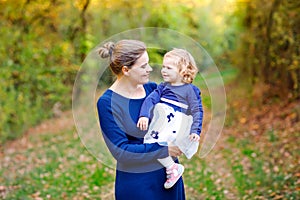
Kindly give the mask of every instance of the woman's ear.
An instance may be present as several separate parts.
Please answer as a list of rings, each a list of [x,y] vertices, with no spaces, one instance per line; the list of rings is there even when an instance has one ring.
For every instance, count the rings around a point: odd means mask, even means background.
[[[123,66],[122,69],[123,74],[126,75],[128,73],[129,69],[127,66]]]

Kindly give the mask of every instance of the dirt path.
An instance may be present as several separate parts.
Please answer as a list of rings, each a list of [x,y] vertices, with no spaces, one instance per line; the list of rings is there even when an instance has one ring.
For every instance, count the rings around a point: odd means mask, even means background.
[[[42,134],[53,133],[57,133],[63,131],[61,130],[66,130],[66,131],[71,129],[74,128],[74,123],[72,113],[71,111],[68,111],[61,114],[60,117],[49,119],[44,121],[40,124],[27,130],[23,136],[13,141],[8,141],[1,149],[1,154],[0,159],[3,158],[3,154],[10,152],[10,153],[19,150],[31,148],[37,144],[33,144],[29,139],[29,136],[38,136]]]

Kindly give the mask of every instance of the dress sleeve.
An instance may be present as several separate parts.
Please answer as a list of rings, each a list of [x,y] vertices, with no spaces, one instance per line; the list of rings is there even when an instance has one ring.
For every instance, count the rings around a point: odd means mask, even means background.
[[[203,117],[203,110],[201,97],[201,93],[200,89],[193,85],[191,85],[191,95],[188,95],[189,111],[189,112],[193,117],[193,122],[190,133],[195,133],[199,135],[201,134]]]
[[[162,82],[156,89],[151,92],[149,96],[147,96],[147,97],[144,101],[141,108],[139,117],[145,117],[150,118],[151,114],[151,112],[153,108],[156,104],[160,102],[160,100],[163,88],[164,88],[164,84]]]
[[[100,120],[100,124],[105,142],[113,156],[118,162],[126,162],[132,164],[138,164],[150,162],[159,158],[163,158],[168,156],[168,148],[161,146],[157,143],[149,144],[144,144],[141,142],[133,141],[128,139],[128,135],[131,133],[126,134],[123,130],[120,124],[115,121],[109,99],[100,98],[97,103],[98,114]]]

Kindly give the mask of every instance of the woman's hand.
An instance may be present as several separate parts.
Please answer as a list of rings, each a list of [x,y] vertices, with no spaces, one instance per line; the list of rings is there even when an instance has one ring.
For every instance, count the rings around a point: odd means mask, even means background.
[[[182,153],[180,149],[176,146],[168,146],[169,155],[174,157],[178,157],[178,156],[182,155]]]
[[[195,133],[191,133],[189,136],[189,139],[192,141],[198,142],[200,140],[200,136]]]
[[[144,131],[148,129],[149,118],[145,117],[140,117],[137,123],[137,127],[141,129],[140,130]]]

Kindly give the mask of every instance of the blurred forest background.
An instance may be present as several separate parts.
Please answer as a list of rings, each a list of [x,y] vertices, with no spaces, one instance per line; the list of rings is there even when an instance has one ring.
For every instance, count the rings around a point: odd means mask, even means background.
[[[228,140],[233,143],[240,137],[232,132],[252,130],[257,134],[262,133],[267,134],[268,141],[277,142],[278,152],[283,145],[280,133],[287,129],[291,128],[286,137],[291,137],[287,142],[297,142],[288,152],[293,158],[293,166],[289,174],[292,178],[287,190],[282,184],[279,190],[288,192],[274,193],[274,189],[266,195],[271,198],[295,199],[299,191],[299,163],[297,159],[300,153],[297,144],[299,143],[300,96],[300,1],[294,0],[154,0],[143,1],[139,0],[76,0],[72,1],[58,0],[0,0],[0,58],[1,62],[0,71],[0,144],[3,145],[20,137],[32,127],[56,115],[55,110],[66,111],[71,109],[72,89],[76,75],[82,62],[91,49],[104,40],[116,34],[126,30],[141,27],[160,27],[175,30],[192,38],[203,46],[214,60],[220,71],[233,73],[236,78],[226,85],[228,100],[228,113],[226,125],[233,134]],[[233,165],[232,171],[237,171],[235,179],[243,181],[237,186],[241,198],[252,193],[246,189],[253,187],[245,178],[241,165]],[[281,179],[270,179],[265,186],[272,182],[290,180],[286,173]],[[247,150],[243,155],[248,155],[252,158],[254,150]],[[254,181],[255,186],[261,187],[263,179]],[[273,120],[278,120],[278,127],[272,124]],[[229,192],[224,190],[219,199]],[[279,154],[273,162],[277,162],[280,157]],[[2,191],[9,190],[3,186]],[[263,169],[262,178],[266,175]],[[101,177],[94,174],[95,179]],[[263,165],[257,164],[262,169]],[[271,167],[276,172],[277,168]],[[210,197],[217,195],[212,193]],[[4,174],[3,169],[0,174]]]

